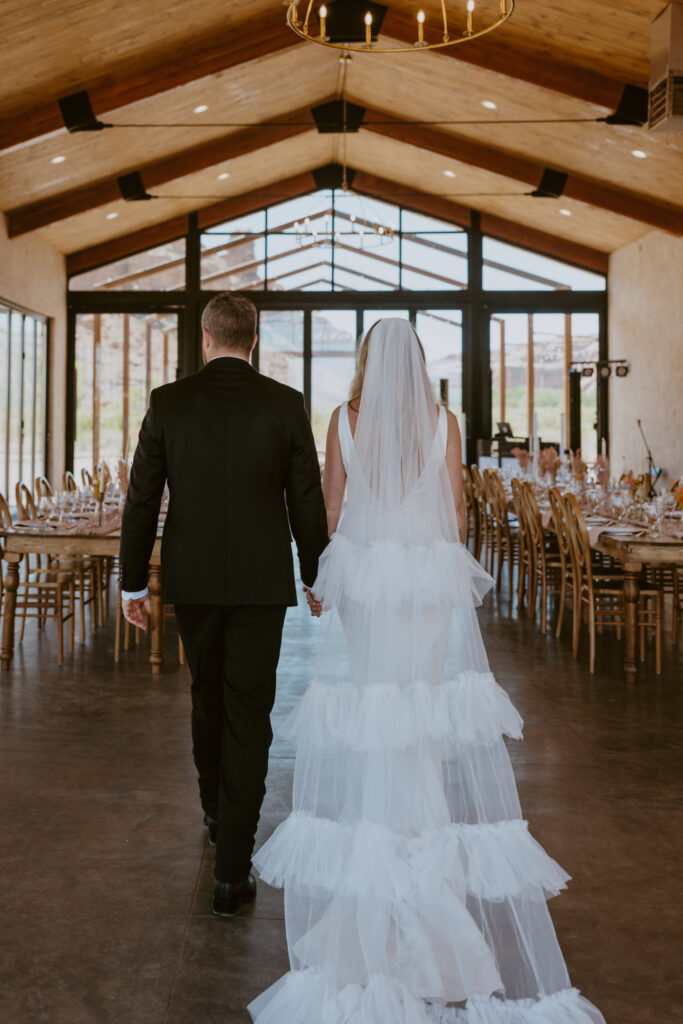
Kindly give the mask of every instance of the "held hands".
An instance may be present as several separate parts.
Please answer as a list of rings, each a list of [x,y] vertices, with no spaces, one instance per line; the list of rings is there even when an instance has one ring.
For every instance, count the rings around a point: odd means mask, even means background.
[[[311,590],[305,587],[304,590],[312,617],[320,617],[322,614],[323,607],[322,603],[315,598]]]
[[[151,604],[149,595],[142,598],[132,599],[123,601],[122,606],[124,618],[134,626],[146,631],[148,624],[148,619],[151,615]]]

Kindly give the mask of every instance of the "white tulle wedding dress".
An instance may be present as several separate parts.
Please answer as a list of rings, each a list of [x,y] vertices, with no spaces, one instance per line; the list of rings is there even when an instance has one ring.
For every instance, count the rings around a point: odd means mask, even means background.
[[[372,328],[357,428],[352,438],[346,407],[340,412],[339,437],[347,475],[346,508],[321,562],[315,590],[328,612],[314,679],[286,724],[286,734],[297,742],[292,812],[253,859],[263,881],[285,889],[285,915],[291,970],[248,1006],[256,1024],[602,1024],[602,1014],[572,987],[545,901],[563,889],[569,877],[532,837],[523,818],[503,734],[519,740],[523,721],[490,672],[474,609],[493,582],[459,541],[454,503],[445,464],[447,417],[436,410],[417,338],[407,321],[387,319]]]

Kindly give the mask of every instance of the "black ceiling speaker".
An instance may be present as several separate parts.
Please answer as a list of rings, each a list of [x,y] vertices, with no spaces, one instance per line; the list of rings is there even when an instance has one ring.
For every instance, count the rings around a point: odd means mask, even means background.
[[[344,100],[338,99],[313,107],[311,113],[319,133],[341,133],[345,130],[344,123]],[[365,113],[365,108],[356,104],[346,101],[346,132],[358,132]]]
[[[387,9],[386,5],[362,0],[328,0],[327,7],[326,33],[330,41],[335,43],[350,42],[363,42],[365,38],[365,30],[364,15],[369,12],[372,16],[372,38],[374,42],[381,30],[383,19]]]
[[[122,197],[126,201],[132,201],[149,200],[154,197],[147,193],[142,180],[140,172],[135,171],[117,178],[118,184]]]
[[[602,119],[609,124],[618,125],[642,126],[648,122],[649,102],[648,89],[626,84],[623,91],[615,113]]]
[[[567,173],[561,172],[546,168],[543,172],[540,183],[537,189],[529,194],[536,197],[553,198],[558,198],[562,195],[567,183],[568,177]]]
[[[320,189],[341,189],[344,182],[344,169],[341,164],[331,163],[313,171],[312,175],[317,188]],[[346,176],[346,184],[351,187],[355,175],[355,171],[351,169],[347,169]]]
[[[59,98],[58,102],[65,126],[70,133],[86,131],[98,131],[110,126],[98,120],[93,111],[88,93],[84,90],[65,97]]]

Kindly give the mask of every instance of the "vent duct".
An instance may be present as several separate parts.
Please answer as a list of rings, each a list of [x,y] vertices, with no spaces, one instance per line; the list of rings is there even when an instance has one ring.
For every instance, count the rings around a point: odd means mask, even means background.
[[[649,96],[649,127],[651,131],[683,133],[683,3],[673,0],[652,23],[651,44],[651,62]]]

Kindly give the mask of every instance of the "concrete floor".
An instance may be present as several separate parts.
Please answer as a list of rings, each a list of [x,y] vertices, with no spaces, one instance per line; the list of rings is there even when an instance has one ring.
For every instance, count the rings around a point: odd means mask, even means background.
[[[230,922],[210,915],[213,853],[203,833],[190,747],[188,670],[178,667],[174,629],[167,638],[167,665],[161,678],[149,675],[144,648],[129,653],[118,667],[112,663],[112,631],[104,631],[57,669],[52,631],[39,638],[32,624],[11,671],[0,676],[0,1021],[4,1024],[246,1024],[246,1003],[287,969],[281,894],[261,885],[254,910]],[[634,687],[623,682],[620,645],[611,637],[600,637],[598,671],[588,676],[585,649],[574,663],[567,642],[546,638],[525,619],[509,618],[507,602],[493,595],[479,614],[494,671],[526,720],[525,742],[510,744],[525,814],[537,839],[573,874],[569,890],[550,904],[574,984],[602,1009],[609,1024],[672,1024],[683,1021],[683,938],[680,912],[683,749],[683,648],[665,644],[665,671],[656,678],[649,660]],[[268,792],[258,839],[264,840],[288,811],[293,749],[277,737],[277,725],[306,686],[319,625],[295,608],[288,617],[282,656]]]

